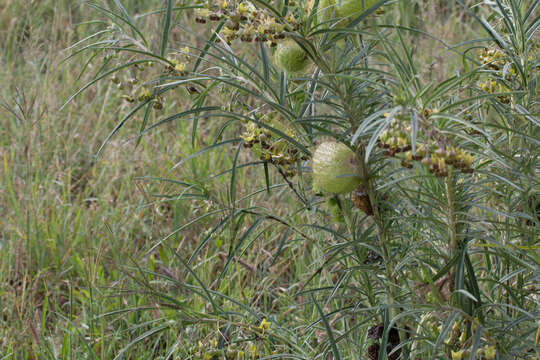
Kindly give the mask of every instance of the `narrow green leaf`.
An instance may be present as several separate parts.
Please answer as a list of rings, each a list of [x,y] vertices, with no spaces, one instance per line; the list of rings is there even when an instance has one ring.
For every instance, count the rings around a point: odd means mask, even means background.
[[[231,207],[234,209],[236,201],[236,191],[237,165],[238,157],[242,148],[243,148],[244,141],[241,141],[236,151],[233,161],[231,176],[229,191],[229,199]]]
[[[334,337],[333,332],[329,323],[320,306],[313,296],[313,293],[310,294],[312,300],[321,319],[326,329],[328,335],[328,339],[331,345],[333,353],[334,353],[334,359],[339,360],[341,359],[341,355],[339,351]]]
[[[234,138],[236,139],[231,139],[223,141],[219,143],[213,144],[202,149],[194,153],[183,159],[177,163],[171,168],[174,169],[183,164],[187,161],[203,153],[215,148],[222,146],[226,144],[237,142],[242,140],[239,138]]]
[[[268,162],[264,161],[266,162],[263,162],[264,171],[265,175],[265,179],[266,189],[267,193],[270,194],[270,178],[269,173]]]
[[[167,48],[170,29],[171,24],[172,14],[173,1],[171,0],[166,0],[167,4],[166,8],[165,21],[164,25],[163,26],[163,31],[161,45],[161,49],[160,53],[162,57],[164,57],[166,53]]]

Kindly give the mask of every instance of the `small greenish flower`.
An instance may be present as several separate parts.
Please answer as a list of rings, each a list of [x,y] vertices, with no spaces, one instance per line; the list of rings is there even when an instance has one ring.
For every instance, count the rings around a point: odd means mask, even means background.
[[[269,329],[271,324],[266,318],[263,318],[258,328],[264,331]]]
[[[452,360],[459,360],[463,359],[463,358],[465,354],[465,350],[460,350],[458,351],[451,351],[451,354]]]
[[[484,348],[484,353],[486,360],[491,360],[495,359],[496,354],[496,350],[495,346],[491,345],[491,346],[486,345]]]
[[[151,98],[151,94],[150,93],[146,87],[142,87],[139,94],[138,99],[141,103],[142,102]]]

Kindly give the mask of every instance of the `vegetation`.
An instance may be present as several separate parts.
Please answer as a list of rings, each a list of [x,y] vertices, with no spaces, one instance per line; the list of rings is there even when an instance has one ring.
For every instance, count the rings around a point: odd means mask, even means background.
[[[539,0],[431,1],[184,1],[105,0],[78,3],[69,0],[3,1],[0,5],[0,65],[2,124],[0,141],[0,359],[539,359],[540,318],[538,289],[540,232],[540,101]]]

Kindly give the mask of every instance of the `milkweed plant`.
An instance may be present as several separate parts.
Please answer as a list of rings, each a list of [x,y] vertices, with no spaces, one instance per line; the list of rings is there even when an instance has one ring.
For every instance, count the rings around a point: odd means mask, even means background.
[[[202,211],[186,215],[185,222],[164,239],[156,240],[148,255],[152,259],[136,268],[143,276],[172,286],[144,288],[160,304],[161,319],[140,325],[146,329],[117,354],[118,359],[152,338],[168,334],[167,346],[155,348],[156,358],[207,359],[538,359],[540,330],[539,291],[540,189],[539,0],[449,1],[475,28],[476,37],[454,45],[410,24],[397,24],[395,16],[407,6],[407,1],[378,0],[278,0],[156,1],[155,11],[136,15],[117,0],[101,3],[87,2],[102,29],[72,47],[73,56],[89,56],[89,64],[100,63],[94,79],[69,99],[67,104],[98,81],[110,81],[123,105],[121,119],[98,150],[104,157],[106,145],[128,120],[140,123],[136,145],[161,128],[182,122],[193,151],[174,164],[173,168],[198,167],[197,158],[216,152],[226,155],[211,166],[212,173],[200,178],[153,177],[146,180],[173,184],[166,201],[205,204]],[[277,264],[288,264],[285,284],[266,294],[229,290],[238,279],[232,271],[249,271],[262,278]],[[443,71],[444,79],[435,81],[424,76],[428,60],[416,49],[424,40],[438,43],[451,71]],[[254,265],[242,260],[256,244],[269,254],[264,262]],[[166,252],[171,265],[186,275],[181,279],[155,269]],[[188,253],[178,242],[179,236],[195,227],[195,244]],[[226,249],[221,256],[210,256],[217,241]],[[200,262],[216,262],[212,274]],[[147,32],[144,23],[159,24]]]

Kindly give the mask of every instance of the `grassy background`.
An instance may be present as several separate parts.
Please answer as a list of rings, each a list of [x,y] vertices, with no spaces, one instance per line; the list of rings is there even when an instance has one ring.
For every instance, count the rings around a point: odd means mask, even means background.
[[[154,309],[143,312],[131,312],[112,320],[101,315],[121,308],[155,305],[151,295],[144,293],[146,278],[131,275],[140,266],[179,280],[186,274],[174,266],[174,259],[162,252],[149,250],[173,230],[216,205],[206,201],[196,203],[168,202],[152,194],[176,192],[174,184],[137,179],[141,177],[160,176],[198,181],[216,173],[214,163],[225,169],[230,156],[223,153],[206,153],[193,162],[173,170],[173,164],[205,144],[191,145],[189,123],[172,124],[146,136],[134,152],[138,123],[132,121],[122,130],[123,136],[115,137],[98,158],[95,154],[105,137],[128,108],[111,82],[104,81],[91,88],[60,113],[59,108],[80,86],[91,79],[96,69],[84,68],[85,56],[61,62],[70,53],[64,49],[95,31],[97,24],[82,23],[96,17],[89,8],[69,0],[16,1],[5,0],[0,3],[0,121],[0,359],[78,358],[91,353],[97,358],[110,359],[132,340],[150,328],[153,321],[176,318],[173,311]],[[283,256],[274,263],[273,258],[283,234],[279,229],[249,247],[242,260],[232,265],[226,282],[214,283],[212,275],[223,267],[227,241],[212,238],[212,245],[199,255],[196,268],[202,280],[222,292],[278,314],[285,313],[300,324],[314,315],[296,306],[304,300],[288,295],[322,264],[321,255],[312,244],[293,240]],[[404,1],[385,15],[404,25],[430,29],[431,33],[451,43],[478,36],[462,13],[445,1]],[[450,59],[435,42],[419,38],[416,45],[420,62],[430,65],[421,70],[425,76],[438,81],[461,66],[459,59]],[[215,325],[188,333],[179,321],[178,333],[170,332],[129,349],[132,359],[152,358],[157,349],[165,349],[182,335],[188,343],[215,336]],[[195,235],[206,230],[204,220],[198,226],[174,236],[170,244],[190,254],[196,245]],[[185,299],[182,290],[171,288],[170,283],[152,283],[152,287],[166,287],[194,311],[205,305],[198,298]],[[121,2],[135,14],[157,7],[159,2],[130,0]],[[212,183],[213,199],[217,202],[226,195],[227,184],[218,177]],[[279,187],[267,204],[293,205],[294,199],[281,199]],[[183,97],[168,102],[166,113],[181,110]],[[322,286],[333,279],[332,269],[325,269],[317,280]],[[202,139],[211,139],[215,129],[210,124],[201,126]],[[237,182],[246,185],[252,178],[249,172],[242,172]],[[150,20],[144,20],[149,34],[160,27]],[[245,225],[239,221],[237,228],[245,231]],[[297,260],[293,263],[287,261],[292,255]]]

